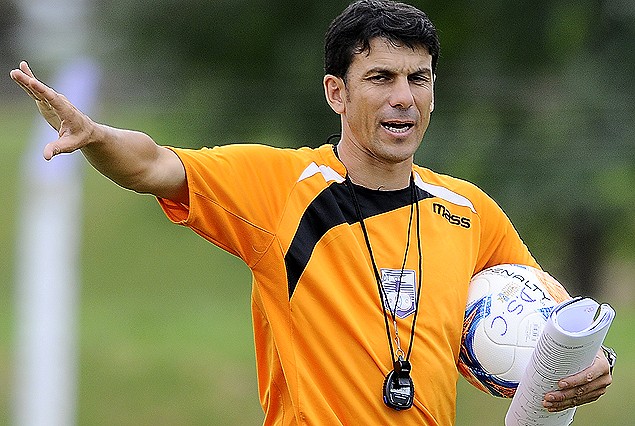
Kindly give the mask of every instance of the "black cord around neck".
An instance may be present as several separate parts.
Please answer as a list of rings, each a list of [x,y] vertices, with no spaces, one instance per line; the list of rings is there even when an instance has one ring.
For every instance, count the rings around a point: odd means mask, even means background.
[[[396,312],[399,299],[399,292],[401,289],[401,282],[406,263],[410,245],[410,241],[413,217],[416,209],[416,219],[418,258],[418,287],[415,302],[415,310],[410,334],[410,338],[408,348],[406,355],[406,360],[409,360],[412,351],[416,324],[419,308],[419,304],[422,281],[422,253],[420,233],[420,214],[416,189],[413,176],[412,175],[410,181],[411,207],[408,228],[407,241],[399,281],[399,285],[394,308],[387,306],[396,328]],[[386,306],[387,300],[386,292],[383,287],[380,274],[376,263],[369,236],[353,184],[347,173],[345,181],[351,196],[362,231],[369,254],[376,282],[381,303],[382,310],[392,361],[396,361]]]

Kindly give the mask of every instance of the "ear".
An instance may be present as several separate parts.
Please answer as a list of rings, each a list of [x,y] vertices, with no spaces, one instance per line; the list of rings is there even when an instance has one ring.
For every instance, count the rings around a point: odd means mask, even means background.
[[[344,114],[346,107],[345,99],[346,97],[346,90],[344,82],[342,79],[333,75],[326,74],[323,81],[326,99],[331,108],[338,114]]]
[[[432,96],[431,102],[430,105],[430,112],[431,114],[434,110],[435,97],[434,94],[434,87],[436,83],[436,74],[434,74],[433,77]]]

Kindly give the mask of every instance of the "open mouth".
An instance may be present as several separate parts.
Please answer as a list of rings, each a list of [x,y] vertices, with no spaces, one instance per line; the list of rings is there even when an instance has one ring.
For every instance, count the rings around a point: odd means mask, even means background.
[[[414,122],[391,121],[381,122],[382,127],[389,131],[393,133],[405,133],[414,127]]]

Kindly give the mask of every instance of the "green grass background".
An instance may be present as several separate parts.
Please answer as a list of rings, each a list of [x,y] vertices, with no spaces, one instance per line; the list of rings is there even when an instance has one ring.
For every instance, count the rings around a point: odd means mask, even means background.
[[[85,209],[76,226],[83,228],[79,331],[79,391],[77,419],[79,425],[259,425],[263,419],[257,395],[250,313],[250,272],[240,261],[214,247],[186,229],[169,224],[152,197],[137,195],[119,188],[86,165],[84,187]],[[14,266],[15,228],[18,212],[19,175],[18,167],[31,133],[34,111],[21,104],[0,106],[0,179],[3,189],[1,197],[4,212],[0,225],[0,424],[9,424],[14,329]],[[620,353],[614,383],[601,401],[579,408],[574,425],[633,425],[631,403],[635,392],[635,333],[631,326],[634,314],[633,306],[620,306],[618,300],[612,301],[618,313],[607,340]],[[460,378],[457,426],[484,426],[501,425],[509,402],[482,394]],[[178,145],[188,137],[160,116],[144,110],[131,115],[127,113],[112,114],[103,119],[112,124],[146,130],[161,142]]]

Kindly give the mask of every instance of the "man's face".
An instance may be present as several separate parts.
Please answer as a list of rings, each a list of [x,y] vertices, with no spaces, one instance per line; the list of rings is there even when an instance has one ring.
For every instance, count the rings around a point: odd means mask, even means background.
[[[355,55],[347,73],[340,111],[343,127],[342,142],[351,144],[358,153],[371,158],[382,163],[393,164],[411,160],[423,137],[428,125],[433,107],[433,76],[431,64],[432,58],[425,47],[421,46],[413,49],[406,46],[397,47],[381,37],[371,40],[370,51]]]

